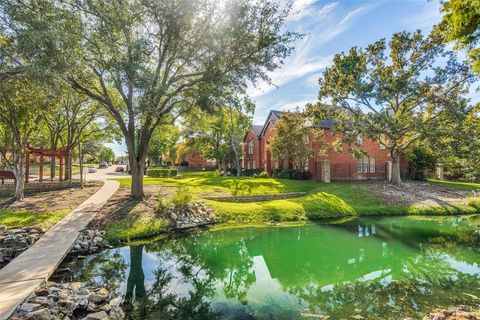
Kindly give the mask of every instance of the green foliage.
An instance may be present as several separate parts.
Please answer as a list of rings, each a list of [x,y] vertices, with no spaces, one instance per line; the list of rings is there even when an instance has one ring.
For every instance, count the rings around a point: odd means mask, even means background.
[[[408,169],[410,178],[417,180],[427,180],[428,176],[428,172],[434,170],[437,160],[435,156],[430,152],[425,147],[415,146],[411,152],[407,153],[407,157],[409,161],[409,165]]]
[[[468,55],[475,72],[480,72],[480,50],[478,46],[480,39],[479,33],[480,31],[480,2],[476,0],[472,0],[468,1],[464,0],[450,0],[448,1],[444,1],[442,5],[443,18],[440,24],[436,27],[436,31],[444,35],[447,41],[454,41],[459,48],[464,48],[468,49]]]
[[[336,108],[329,107],[321,103],[308,106],[308,113],[318,121],[323,120],[327,116],[335,116],[335,130],[346,144],[357,153],[364,152],[360,146],[353,144],[359,134],[379,142],[383,134],[386,149],[390,151],[394,168],[392,179],[395,184],[400,184],[400,154],[417,141],[429,137],[433,139],[452,123],[456,123],[464,112],[466,95],[472,76],[467,65],[457,61],[455,55],[445,49],[440,37],[434,34],[425,38],[419,31],[413,33],[403,32],[395,33],[388,43],[384,38],[363,49],[353,47],[348,52],[335,55],[332,66],[327,68],[320,77],[319,101],[323,102],[328,101]]]
[[[99,160],[113,163],[115,159],[115,155],[114,150],[108,147],[102,146],[102,147],[99,152],[98,157]]]
[[[155,178],[176,177],[178,173],[179,172],[175,169],[148,169],[147,171],[147,175],[150,177]]]
[[[259,177],[259,174],[255,173],[252,175],[252,179],[253,178],[255,179]]]
[[[193,200],[193,196],[192,191],[189,187],[181,186],[176,191],[171,201],[176,207],[185,207]]]
[[[264,170],[259,168],[257,169],[246,169],[242,171],[242,174],[245,176],[250,177],[254,175],[255,174],[259,174]]]
[[[307,126],[306,123],[308,119],[305,115],[297,110],[294,112],[287,112],[283,113],[281,118],[275,125],[276,134],[270,143],[269,147],[273,158],[280,160],[287,159],[291,160],[297,170],[303,171],[307,165],[309,160],[313,158],[314,152],[312,146],[312,141],[319,141],[321,134],[319,130],[312,126]]]
[[[268,172],[264,171],[263,171],[257,176],[260,178],[269,178],[269,176]]]

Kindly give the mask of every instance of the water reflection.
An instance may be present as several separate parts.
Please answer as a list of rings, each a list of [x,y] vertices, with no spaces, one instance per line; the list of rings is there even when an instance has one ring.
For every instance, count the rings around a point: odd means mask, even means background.
[[[402,218],[394,218],[374,223],[370,220],[355,221],[336,225],[311,225],[295,228],[273,228],[243,229],[201,233],[161,243],[128,247],[103,252],[75,266],[74,279],[94,281],[108,285],[125,293],[124,307],[132,319],[287,319],[303,318],[307,315],[329,315],[333,318],[346,318],[356,314],[371,318],[418,317],[436,307],[457,304],[478,304],[480,278],[479,257],[475,250],[457,245],[465,236],[457,237],[459,223],[419,221]],[[460,233],[469,233],[469,227]],[[113,272],[113,264],[117,269]]]

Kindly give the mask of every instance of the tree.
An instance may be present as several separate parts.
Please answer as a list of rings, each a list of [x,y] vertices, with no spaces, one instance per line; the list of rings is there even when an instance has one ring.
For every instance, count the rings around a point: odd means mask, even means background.
[[[237,177],[241,175],[241,159],[244,153],[243,142],[245,134],[251,126],[252,120],[251,116],[254,110],[255,106],[247,97],[243,96],[234,95],[229,99],[228,99],[220,114],[222,114],[226,125],[226,136],[233,154]]]
[[[435,134],[441,127],[447,117],[454,118],[460,114],[462,95],[466,93],[469,85],[473,78],[467,65],[456,61],[455,56],[452,52],[445,50],[440,37],[435,34],[424,38],[419,31],[413,33],[402,32],[394,34],[388,44],[388,51],[386,40],[382,39],[364,49],[353,47],[349,52],[335,55],[332,66],[325,70],[319,80],[319,102],[331,102],[335,107],[329,110],[335,117],[336,131],[340,133],[343,140],[351,144],[359,133],[371,139],[382,143],[390,152],[393,166],[392,173],[392,184],[401,185],[400,168],[400,155],[416,141],[426,136]],[[310,113],[318,119],[325,115],[325,104],[319,103],[311,108]]]
[[[100,161],[104,161],[108,162],[113,163],[115,159],[115,154],[112,148],[107,147],[103,146],[100,151],[99,153],[99,157]]]
[[[23,199],[25,195],[25,180],[26,154],[30,139],[37,129],[49,107],[49,100],[45,90],[31,79],[26,77],[20,78],[11,78],[2,83],[0,94],[0,122],[1,134],[0,155],[5,163],[12,169],[16,179],[15,194],[15,199],[18,201]]]
[[[321,136],[319,130],[313,126],[308,125],[308,119],[305,114],[298,111],[292,112],[284,112],[280,120],[277,122],[275,127],[276,133],[275,137],[271,140],[269,147],[271,153],[274,158],[280,159],[291,160],[296,170],[304,171],[308,163],[308,161],[314,157],[314,150],[311,146],[310,140],[314,141],[318,141]]]
[[[455,42],[458,48],[467,49],[469,58],[474,72],[479,73],[480,71],[480,48],[477,47],[480,42],[480,1],[476,0],[467,1],[463,0],[450,0],[448,1],[444,1],[442,6],[443,18],[440,24],[436,26],[435,31],[438,32],[444,36],[446,41],[451,41]]]
[[[194,105],[206,108],[211,97],[219,96],[225,87],[243,87],[259,79],[269,80],[267,73],[279,67],[284,59],[292,50],[291,43],[299,35],[282,30],[290,8],[283,9],[274,1],[251,2],[246,0],[220,2],[208,0],[188,1],[150,1],[128,0],[120,4],[103,0],[81,1],[63,1],[53,15],[43,15],[42,4],[49,9],[58,2],[48,1],[27,1],[3,0],[11,20],[22,27],[22,34],[35,31],[46,39],[59,33],[66,38],[53,44],[62,46],[59,60],[70,59],[72,67],[67,74],[69,81],[75,89],[100,103],[113,116],[122,132],[127,146],[132,177],[131,193],[134,198],[143,198],[143,171],[149,144],[155,128],[173,112],[180,113]],[[46,22],[53,20],[51,16],[69,17],[68,27],[59,27],[53,30]],[[70,35],[63,31],[74,27]]]
[[[157,165],[162,164],[164,155],[171,159],[171,154],[175,152],[173,150],[176,145],[180,137],[180,130],[176,125],[172,124],[164,124],[157,127],[154,131],[151,141],[149,145],[147,156],[150,164],[155,164]]]

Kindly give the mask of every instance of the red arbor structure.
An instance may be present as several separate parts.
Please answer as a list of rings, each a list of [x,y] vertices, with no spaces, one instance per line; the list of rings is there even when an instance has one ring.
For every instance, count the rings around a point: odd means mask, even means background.
[[[52,158],[59,159],[59,181],[63,181],[65,179],[64,175],[65,171],[64,165],[66,161],[67,157],[71,157],[71,152],[63,150],[54,150],[39,148],[29,147],[27,151],[26,158],[26,172],[25,170],[26,183],[30,182],[29,181],[29,177],[31,172],[30,168],[31,166],[31,157],[38,157],[39,168],[38,181],[41,182],[44,180],[44,164],[45,158]],[[67,175],[71,178],[71,174]]]

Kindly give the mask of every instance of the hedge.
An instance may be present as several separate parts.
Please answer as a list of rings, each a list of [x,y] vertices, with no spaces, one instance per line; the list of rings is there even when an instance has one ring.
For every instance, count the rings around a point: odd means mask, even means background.
[[[307,180],[311,179],[311,173],[306,171],[301,171],[293,169],[274,169],[272,172],[272,177],[279,178],[287,179],[302,180]]]
[[[264,169],[258,168],[256,169],[247,169],[243,170],[242,174],[245,176],[249,176],[251,177],[255,174],[259,175],[263,170]]]
[[[175,169],[148,169],[147,174],[150,177],[160,178],[163,177],[173,177],[177,176],[177,170]]]

